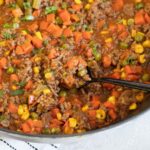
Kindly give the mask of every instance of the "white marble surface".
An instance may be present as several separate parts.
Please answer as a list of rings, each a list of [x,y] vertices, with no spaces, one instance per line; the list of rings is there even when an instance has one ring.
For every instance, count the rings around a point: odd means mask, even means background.
[[[82,139],[78,142],[74,143],[63,144],[63,143],[51,145],[52,144],[28,143],[21,141],[14,140],[12,139],[0,138],[0,150],[150,150],[150,110],[147,111],[147,112],[133,120],[130,121],[122,125],[103,132],[97,133],[93,135],[91,135],[86,139]]]

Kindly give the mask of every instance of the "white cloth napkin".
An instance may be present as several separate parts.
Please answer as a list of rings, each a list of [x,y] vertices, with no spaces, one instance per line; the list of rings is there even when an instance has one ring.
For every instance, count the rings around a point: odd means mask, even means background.
[[[105,131],[94,134],[89,137],[85,139],[80,138],[80,141],[66,144],[61,143],[59,144],[44,144],[27,142],[19,141],[12,139],[4,138],[0,138],[0,150],[111,150],[149,150],[150,148],[150,110],[133,120],[122,125]]]

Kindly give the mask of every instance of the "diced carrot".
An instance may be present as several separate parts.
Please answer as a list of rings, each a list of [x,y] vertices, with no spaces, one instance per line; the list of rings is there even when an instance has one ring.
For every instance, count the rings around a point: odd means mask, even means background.
[[[55,127],[59,126],[63,123],[57,119],[51,119],[50,122],[50,126],[51,124],[55,125]]]
[[[105,57],[104,55],[102,59],[103,65],[106,69],[107,68],[111,66],[111,61],[112,63],[111,58],[111,57],[107,55],[105,55]]]
[[[2,79],[3,71],[4,70],[0,69],[0,83],[2,83]]]
[[[65,97],[62,97],[60,98],[58,103],[61,104],[63,104],[65,100]]]
[[[99,108],[100,104],[100,100],[97,98],[100,96],[92,96],[92,100],[91,103],[92,107],[96,109]]]
[[[90,40],[92,35],[91,32],[85,31],[83,32],[82,33],[82,37],[87,40]]]
[[[29,80],[26,85],[25,88],[26,90],[30,90],[33,86],[33,81],[31,80]]]
[[[104,26],[105,22],[105,20],[100,20],[99,22],[98,20],[97,27],[98,31],[100,29]]]
[[[32,14],[34,17],[38,17],[40,15],[41,11],[41,9],[37,9],[39,10],[34,10]]]
[[[61,37],[63,31],[62,28],[61,29],[58,25],[50,24],[48,28],[47,27],[47,31],[55,37],[57,37],[55,38]]]
[[[59,15],[62,20],[64,25],[70,25],[71,24],[70,17],[71,17],[69,12],[66,10],[62,10],[59,14]]]
[[[53,59],[57,57],[58,55],[57,51],[55,50],[57,49],[52,48],[49,53],[48,56],[49,59]]]
[[[63,132],[66,134],[73,134],[74,130],[73,128],[69,127],[69,125],[68,121],[67,121],[64,126]]]
[[[71,88],[73,86],[75,82],[75,77],[74,79],[73,75],[69,75],[64,79],[66,86],[67,84],[67,87]]]
[[[120,92],[114,89],[113,89],[111,93],[111,95],[116,97],[117,98],[120,96]]]
[[[74,67],[78,65],[79,61],[78,57],[77,56],[73,56],[72,58],[68,60],[67,65],[67,66],[69,69],[73,69]]]
[[[83,6],[82,4],[75,4],[71,6],[73,7],[72,8],[76,11],[80,11]]]
[[[10,76],[10,80],[11,84],[13,82],[18,82],[19,80],[19,78],[17,74],[11,74]]]
[[[38,29],[38,25],[37,22],[36,22],[32,23],[32,24],[28,26],[28,30],[34,32]]]
[[[75,14],[71,14],[71,20],[77,22],[81,19]]]
[[[41,21],[40,24],[40,30],[47,30],[48,26],[49,25],[47,21]]]
[[[116,79],[120,79],[120,73],[118,72],[116,72],[112,74],[111,77]]]
[[[48,14],[47,17],[47,22],[50,23],[54,23],[55,19],[55,14]]]
[[[66,37],[71,37],[73,34],[71,29],[70,28],[66,28],[65,30],[64,28],[63,35]]]
[[[128,32],[126,31],[122,32],[120,35],[119,33],[118,39],[122,40],[126,38],[128,36]]]
[[[121,32],[125,31],[126,28],[125,27],[123,24],[117,24],[117,32],[119,33],[123,33]]]
[[[31,43],[27,41],[28,42],[26,42],[22,45],[20,46],[23,48],[24,54],[26,54],[31,53],[31,52],[33,49],[33,47]]]
[[[8,106],[8,109],[10,113],[17,113],[18,109],[18,108],[14,103],[10,102]]]
[[[53,47],[54,46],[58,43],[57,39],[54,39],[50,41],[50,43]]]
[[[112,103],[108,101],[106,101],[105,103],[104,101],[104,106],[109,109],[115,109],[115,105]]]
[[[140,66],[132,66],[126,65],[124,68],[124,69],[127,75],[128,74],[138,74],[142,73],[142,67]]]
[[[23,123],[21,126],[22,129],[24,133],[30,133],[31,132],[31,128],[30,127],[27,123]]]
[[[92,129],[96,128],[97,124],[97,123],[95,119],[93,120],[94,119],[88,121],[90,125],[90,126]]]
[[[104,83],[103,86],[104,87],[108,89],[109,90],[110,90],[115,87],[115,85],[108,83]]]
[[[87,50],[85,55],[90,58],[91,56],[92,58],[92,48],[91,48],[87,49]]]
[[[43,43],[42,45],[43,41],[42,40],[35,36],[32,37],[32,42],[35,47],[38,48],[42,48],[42,47]]]
[[[55,118],[57,117],[57,113],[59,113],[61,111],[57,108],[53,108],[51,111],[51,115],[54,119]]]
[[[29,126],[32,130],[34,128],[34,124],[33,120],[29,119],[25,122],[29,125]]]
[[[117,116],[116,112],[112,109],[110,109],[108,113],[112,119],[112,120],[116,120]]]
[[[123,9],[124,4],[124,0],[113,0],[112,3],[112,7],[115,11],[119,11]]]
[[[82,33],[80,32],[74,32],[75,43],[79,43],[82,39]]]
[[[19,55],[23,55],[24,53],[24,51],[22,47],[21,46],[17,46],[16,49],[16,54]]]
[[[96,119],[96,110],[88,110],[87,112],[90,119]]]
[[[32,40],[32,36],[30,34],[26,34],[26,40],[29,42],[33,41]]]
[[[133,81],[135,81],[139,79],[139,76],[134,74],[129,74],[128,76],[127,74],[126,80]]]
[[[145,17],[144,15],[146,22],[150,24],[150,17],[147,12],[146,14],[145,12]]]
[[[14,65],[19,65],[21,62],[21,60],[19,59],[13,59],[12,62]]]
[[[139,11],[135,14],[135,18],[134,18],[135,20],[135,24],[140,25],[144,25],[146,23],[144,17],[144,12],[145,11],[141,10]]]
[[[42,128],[43,126],[43,124],[41,120],[34,120],[33,123],[35,128]]]
[[[3,56],[0,60],[0,68],[5,69],[7,65],[7,59],[4,57]]]
[[[109,30],[112,34],[113,33],[117,30],[117,25],[115,24],[110,24],[109,26]]]
[[[22,10],[18,7],[19,8],[13,9],[12,10],[12,14],[13,14],[15,18],[21,17],[23,14]]]

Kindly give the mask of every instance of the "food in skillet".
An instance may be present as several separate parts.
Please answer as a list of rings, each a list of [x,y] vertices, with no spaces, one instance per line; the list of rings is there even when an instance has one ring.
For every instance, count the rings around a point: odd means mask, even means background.
[[[125,88],[109,84],[92,83],[86,88],[80,90],[76,90],[86,82],[90,80],[87,70],[87,65],[94,77],[100,77],[105,76],[120,79],[143,82],[150,85],[150,0],[56,0],[0,0],[0,127],[27,133],[33,133],[54,134],[63,133],[67,134],[80,133],[109,125],[128,116],[131,112],[137,108],[144,99],[146,94],[144,92]]]

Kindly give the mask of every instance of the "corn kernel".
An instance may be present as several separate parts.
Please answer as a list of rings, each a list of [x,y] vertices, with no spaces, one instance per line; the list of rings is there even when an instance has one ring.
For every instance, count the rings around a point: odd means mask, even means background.
[[[127,24],[127,20],[126,19],[122,19],[122,24],[126,26]]]
[[[46,94],[50,94],[51,93],[50,89],[47,88],[43,90],[43,92],[46,96]]]
[[[143,1],[141,0],[135,0],[135,3],[139,3]]]
[[[34,60],[36,62],[40,62],[41,61],[41,57],[35,57]]]
[[[93,3],[95,1],[93,0],[88,0],[88,3]]]
[[[3,5],[4,4],[4,0],[0,0],[0,5]]]
[[[77,120],[74,118],[69,118],[69,126],[73,128],[75,128],[77,124]]]
[[[26,30],[22,30],[22,35],[27,35],[27,31]]]
[[[62,115],[59,111],[57,114],[57,119],[60,120],[62,119]]]
[[[33,69],[35,74],[39,74],[39,67],[34,67]]]
[[[102,109],[100,109],[96,111],[96,118],[99,119],[104,120],[106,117],[106,112]]]
[[[17,86],[16,85],[12,85],[11,88],[13,90],[17,90]]]
[[[135,49],[135,53],[140,54],[144,52],[144,49],[142,45],[140,44],[135,44],[134,51]]]
[[[108,99],[108,101],[112,103],[113,104],[117,103],[116,102],[116,100],[115,96],[110,96]]]
[[[3,54],[6,56],[8,56],[10,53],[10,51],[7,51]]]
[[[109,32],[108,30],[104,30],[100,32],[101,35],[105,35],[110,33]]]
[[[52,73],[51,72],[47,72],[46,74],[45,72],[45,77],[46,79],[50,79],[52,77]]]
[[[23,106],[21,105],[19,105],[18,110],[18,115],[22,115],[24,111],[23,108]]]
[[[148,48],[150,48],[150,40],[147,40],[143,42],[143,47]]]
[[[23,120],[27,120],[28,119],[30,114],[29,115],[29,111],[26,111],[22,114],[21,119]]]
[[[133,103],[129,106],[129,110],[135,110],[137,108],[137,104],[135,103]]]
[[[77,4],[81,4],[83,2],[80,0],[75,0],[73,1]]]
[[[126,79],[126,74],[127,73],[123,72],[121,74],[121,79]]]
[[[89,107],[87,106],[89,105],[84,105],[82,108],[83,113],[84,112],[87,111]]]
[[[136,36],[136,30],[132,30],[131,32],[131,36],[134,37]]]
[[[0,41],[0,46],[4,47],[6,45],[6,41]]]
[[[141,92],[137,94],[136,97],[137,101],[141,102],[144,98],[144,94],[145,93]]]
[[[42,32],[36,31],[38,32],[35,32],[36,37],[42,40],[43,40],[41,33]]]
[[[139,62],[142,64],[146,62],[145,55],[143,54],[139,56]]]
[[[114,40],[112,38],[108,38],[104,41],[107,43],[110,43]]]
[[[88,10],[92,7],[91,6],[90,4],[86,4],[84,8],[87,10]]]

